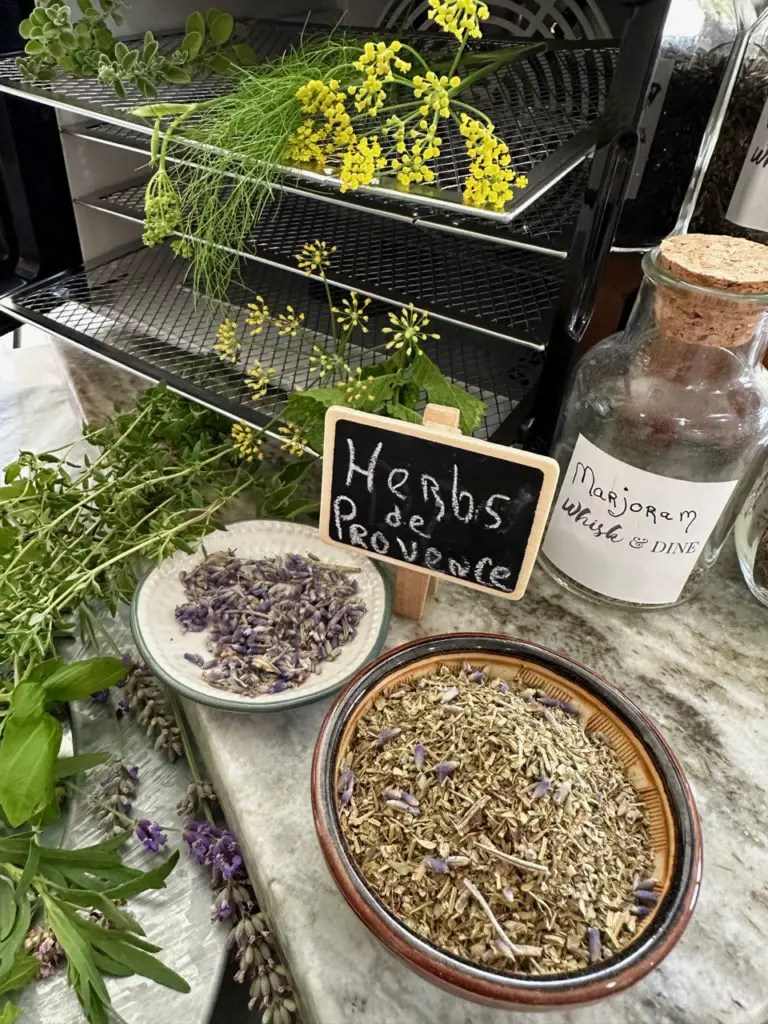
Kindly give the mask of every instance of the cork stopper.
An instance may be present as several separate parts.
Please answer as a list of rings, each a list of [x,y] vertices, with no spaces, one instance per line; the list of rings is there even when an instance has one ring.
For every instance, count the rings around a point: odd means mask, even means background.
[[[750,341],[766,308],[766,304],[732,301],[724,293],[743,296],[768,294],[768,246],[738,237],[696,234],[670,236],[661,242],[657,257],[658,265],[669,274],[685,283],[717,290],[710,295],[690,292],[660,282],[656,295],[655,306],[657,326],[667,339],[689,344],[730,348],[743,346]]]

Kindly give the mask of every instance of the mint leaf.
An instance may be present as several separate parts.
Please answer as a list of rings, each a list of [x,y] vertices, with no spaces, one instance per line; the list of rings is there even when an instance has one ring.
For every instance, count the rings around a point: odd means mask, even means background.
[[[460,427],[465,434],[472,434],[482,424],[487,406],[447,379],[433,361],[422,352],[412,363],[412,380],[427,391],[430,402],[456,408],[460,411]]]

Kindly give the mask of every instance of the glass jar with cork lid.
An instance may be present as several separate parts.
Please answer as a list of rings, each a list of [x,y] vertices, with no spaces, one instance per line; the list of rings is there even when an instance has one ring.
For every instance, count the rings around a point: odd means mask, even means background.
[[[561,465],[561,483],[542,550],[543,566],[564,586],[584,596],[622,606],[653,608],[676,605],[690,597],[716,560],[768,446],[768,386],[761,362],[768,338],[768,247],[745,239],[705,235],[679,235],[668,238],[643,258],[644,280],[626,330],[599,343],[577,365],[561,415],[551,452]]]

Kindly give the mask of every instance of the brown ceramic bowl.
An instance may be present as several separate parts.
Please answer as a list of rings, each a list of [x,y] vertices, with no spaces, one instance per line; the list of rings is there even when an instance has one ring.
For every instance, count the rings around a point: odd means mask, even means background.
[[[545,1009],[590,1003],[629,987],[653,969],[673,948],[688,924],[698,896],[702,866],[702,843],[700,825],[692,794],[677,760],[655,725],[626,696],[586,667],[546,648],[500,635],[470,633],[428,637],[391,650],[361,670],[340,694],[326,716],[315,749],[312,770],[312,799],[315,824],[323,854],[337,884],[348,903],[373,934],[420,975],[462,997],[505,1009]],[[612,958],[578,972],[543,975],[510,974],[481,967],[442,950],[406,927],[377,897],[356,867],[341,831],[336,794],[337,765],[348,747],[358,721],[375,699],[438,664],[460,664],[465,661],[488,666],[502,678],[519,679],[524,671],[526,684],[576,704],[588,728],[601,731],[610,740],[631,781],[645,802],[650,822],[660,900],[630,944]]]

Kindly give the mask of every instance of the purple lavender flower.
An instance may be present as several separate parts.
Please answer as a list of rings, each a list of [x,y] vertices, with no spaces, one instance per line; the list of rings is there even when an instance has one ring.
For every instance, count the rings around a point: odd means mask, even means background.
[[[223,900],[216,909],[216,915],[219,921],[227,921],[232,915],[232,906],[225,900]]]
[[[468,681],[478,683],[483,683],[485,680],[485,676],[483,672],[479,670],[475,670],[470,672],[467,677]]]
[[[122,653],[121,657],[121,661],[124,666],[128,667],[132,667],[134,663],[132,654],[126,651]]]
[[[449,868],[446,862],[442,859],[431,857],[424,857],[424,863],[432,872],[439,874],[449,874]]]
[[[425,757],[425,748],[422,744],[418,744],[414,750],[413,759],[416,767],[420,768],[423,766]]]
[[[552,781],[544,776],[536,785],[533,789],[531,796],[531,800],[537,800],[543,797],[549,789]]]
[[[226,829],[220,829],[218,838],[212,850],[211,857],[213,866],[226,878],[233,878],[243,866],[243,859],[237,841],[232,833]]]
[[[91,694],[91,699],[95,704],[104,705],[109,701],[109,688],[95,691]]]
[[[452,776],[457,766],[456,762],[443,760],[436,765],[434,770],[438,777],[440,782]]]
[[[127,769],[128,773],[134,780],[138,779],[139,771],[138,766],[134,765],[132,766],[128,766]]]
[[[167,842],[167,836],[159,823],[151,821],[147,819],[142,819],[137,822],[135,830],[136,837],[143,843],[145,850],[152,853],[158,853]]]
[[[634,913],[637,918],[641,919],[647,917],[651,912],[651,908],[646,906],[638,906],[634,908]]]
[[[500,692],[505,693],[505,694],[509,692],[509,686],[505,681],[504,683],[503,681],[499,683],[499,688]]]
[[[197,860],[199,864],[215,868],[226,878],[231,878],[239,873],[244,863],[237,841],[232,833],[227,828],[218,828],[205,821],[196,821],[188,823],[183,836],[189,847],[189,851]]]
[[[659,895],[649,890],[637,889],[634,894],[636,899],[641,903],[649,905],[653,905],[657,903],[659,899]]]

